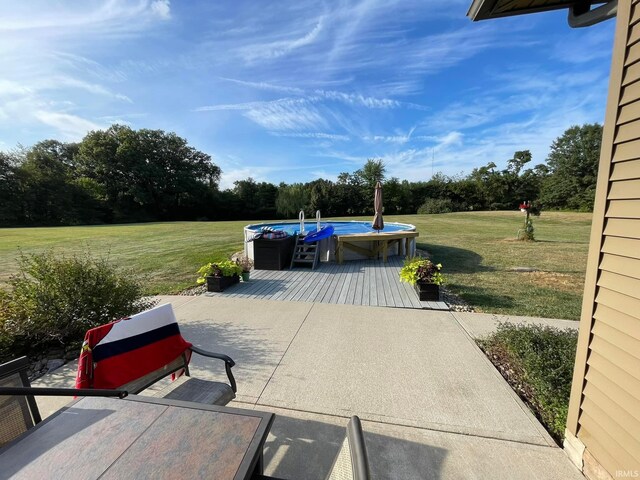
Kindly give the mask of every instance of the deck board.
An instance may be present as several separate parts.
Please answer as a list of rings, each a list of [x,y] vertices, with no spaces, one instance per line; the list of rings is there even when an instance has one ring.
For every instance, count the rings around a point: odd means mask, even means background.
[[[209,296],[224,296],[236,298],[250,298],[285,301],[294,301],[356,305],[385,306],[390,307],[441,310],[450,310],[445,302],[420,302],[412,285],[399,282],[398,273],[403,264],[403,256],[394,256],[389,258],[386,264],[379,260],[368,260],[348,261],[341,265],[334,263],[320,263],[316,269],[300,267],[289,270],[276,271],[262,270],[252,270],[250,282],[236,284],[221,293],[207,292]]]

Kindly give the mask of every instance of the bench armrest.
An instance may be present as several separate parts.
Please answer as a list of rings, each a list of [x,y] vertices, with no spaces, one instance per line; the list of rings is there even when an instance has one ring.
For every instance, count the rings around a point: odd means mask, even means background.
[[[219,353],[209,352],[192,345],[190,350],[195,353],[206,357],[219,359],[225,361],[225,369],[232,389],[235,394],[237,391],[235,379],[231,370],[235,363],[229,356]]]
[[[113,397],[124,398],[128,395],[128,391],[124,390],[110,389],[86,389],[64,388],[36,387],[0,387],[0,395],[14,396],[22,395],[45,396],[81,396],[104,397]]]

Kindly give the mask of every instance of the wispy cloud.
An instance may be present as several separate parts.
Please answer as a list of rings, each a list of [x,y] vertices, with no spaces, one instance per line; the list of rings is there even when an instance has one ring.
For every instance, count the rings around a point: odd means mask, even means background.
[[[156,0],[151,3],[151,11],[159,17],[165,19],[171,19],[170,6],[170,0]]]
[[[369,97],[359,94],[352,94],[335,91],[314,90],[314,95],[324,99],[337,101],[352,105],[364,106],[364,107],[377,109],[396,108],[400,106],[400,102],[386,98],[379,98]]]
[[[241,56],[248,62],[252,62],[258,60],[274,59],[288,54],[297,49],[304,47],[313,43],[320,34],[323,28],[324,17],[320,17],[317,21],[312,29],[307,33],[299,37],[289,38],[285,40],[279,40],[261,44],[248,45],[240,49]]]
[[[88,113],[112,103],[119,106],[134,103],[131,96],[125,90],[126,73],[88,57],[86,52],[99,52],[142,34],[156,24],[168,21],[171,17],[169,0],[127,2],[120,0],[110,0],[103,2],[89,1],[80,5],[63,2],[36,1],[19,3],[6,10],[0,20],[0,60],[4,66],[0,81],[0,95],[11,90],[11,97],[2,107],[3,119],[0,123],[0,131],[25,128],[32,132],[49,132],[42,134],[51,137],[58,134],[67,139],[79,140],[88,130],[105,127],[105,123],[94,121],[105,113]]]
[[[356,0],[279,2],[260,9],[251,3],[223,0],[216,2],[171,2],[167,0],[89,0],[85,2],[36,0],[13,3],[0,18],[0,138],[5,144],[32,143],[43,138],[79,139],[88,130],[116,123],[175,131],[204,152],[227,152],[214,158],[224,170],[224,186],[249,175],[261,180],[305,181],[318,176],[333,179],[338,172],[359,168],[368,157],[384,158],[391,174],[402,178],[428,178],[432,168],[449,173],[467,171],[490,160],[499,164],[521,149],[532,149],[535,161],[543,161],[551,141],[572,123],[603,120],[613,22],[575,31],[567,30],[561,12],[474,24],[465,17],[469,0]]]
[[[77,141],[89,131],[101,129],[106,125],[101,125],[75,115],[45,111],[39,111],[35,113],[35,117],[44,123],[53,127],[61,133],[68,139]]]
[[[345,135],[327,133],[317,132],[306,132],[290,133],[272,132],[273,135],[294,138],[300,138],[322,140],[349,141],[349,136]]]
[[[170,6],[168,0],[128,2],[123,0],[109,0],[94,8],[95,2],[86,2],[80,5],[59,3],[53,5],[49,2],[43,0],[15,4],[12,9],[5,9],[5,13],[0,20],[0,32],[27,32],[33,34],[39,30],[51,30],[52,35],[59,36],[73,34],[79,29],[85,30],[92,29],[94,33],[105,33],[102,29],[114,28],[121,32],[128,30],[137,29],[155,18],[170,19]]]
[[[229,78],[223,77],[219,77],[223,80],[254,89],[278,92],[297,95],[304,95],[304,90],[300,88],[295,87],[291,87],[279,85],[275,85],[267,82],[255,82]]]
[[[249,109],[245,114],[246,117],[268,130],[302,130],[328,128],[328,124],[318,110],[312,105],[305,101],[291,100],[285,100],[276,102],[268,102],[256,108]]]

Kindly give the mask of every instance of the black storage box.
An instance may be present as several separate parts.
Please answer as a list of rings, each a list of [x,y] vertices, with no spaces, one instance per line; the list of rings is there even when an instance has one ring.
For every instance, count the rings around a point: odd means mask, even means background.
[[[253,241],[254,245],[254,268],[260,270],[281,270],[289,268],[295,243],[295,236],[290,236],[280,239],[257,239]]]

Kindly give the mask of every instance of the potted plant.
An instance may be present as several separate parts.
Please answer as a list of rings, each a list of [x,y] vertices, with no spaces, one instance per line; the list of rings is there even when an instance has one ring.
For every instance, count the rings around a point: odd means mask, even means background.
[[[203,265],[197,272],[200,275],[196,283],[200,284],[207,283],[207,291],[212,292],[220,292],[232,285],[239,282],[239,276],[242,272],[242,268],[237,263],[230,260],[225,260]]]
[[[414,285],[421,301],[439,301],[439,287],[444,281],[444,276],[439,272],[442,268],[442,264],[435,264],[429,260],[418,257],[406,260],[399,274],[400,280]]]
[[[236,262],[241,268],[242,270],[241,274],[243,282],[248,282],[250,278],[250,273],[252,266],[253,268],[254,263],[252,259],[246,256],[242,256],[237,259]]]

